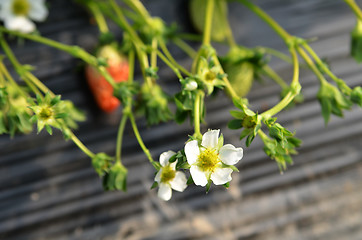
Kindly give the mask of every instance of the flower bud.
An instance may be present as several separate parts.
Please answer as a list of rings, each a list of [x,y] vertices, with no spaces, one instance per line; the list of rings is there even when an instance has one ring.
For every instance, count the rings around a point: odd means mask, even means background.
[[[358,61],[358,63],[362,62],[362,21],[358,19],[355,27],[351,33],[351,56],[353,56],[357,63]]]
[[[190,81],[187,83],[186,82],[185,89],[185,90],[189,91],[193,91],[193,90],[197,89],[198,85],[196,81],[192,80]]]

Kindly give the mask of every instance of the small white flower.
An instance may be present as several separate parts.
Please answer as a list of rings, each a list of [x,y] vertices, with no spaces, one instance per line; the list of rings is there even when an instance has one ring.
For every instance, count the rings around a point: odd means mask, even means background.
[[[206,186],[210,179],[216,185],[221,185],[231,181],[231,174],[233,170],[225,165],[235,165],[243,156],[243,148],[235,148],[233,145],[229,144],[223,146],[219,146],[223,144],[218,137],[220,130],[210,130],[203,135],[200,148],[197,140],[192,140],[185,145],[185,151],[187,162],[191,165],[190,172],[195,184],[201,186]]]
[[[45,6],[45,0],[0,0],[0,20],[4,21],[4,24],[7,29],[19,31],[25,33],[29,33],[35,31],[35,24],[30,20],[39,21],[44,21],[48,14],[48,10]]]
[[[176,190],[182,193],[187,186],[187,181],[186,177],[184,173],[179,171],[176,171],[176,167],[177,161],[170,163],[169,160],[172,156],[176,154],[176,153],[172,151],[168,151],[161,154],[159,160],[162,167],[158,172],[155,177],[155,181],[159,184],[158,196],[163,200],[167,201],[171,198],[172,194],[172,189]]]

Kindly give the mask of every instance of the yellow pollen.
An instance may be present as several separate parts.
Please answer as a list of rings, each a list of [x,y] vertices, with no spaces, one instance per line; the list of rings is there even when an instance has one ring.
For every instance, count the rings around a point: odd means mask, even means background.
[[[172,180],[173,178],[174,180],[175,174],[176,176],[175,170],[173,170],[169,165],[164,167],[163,167],[161,175],[161,181],[162,183],[166,183]]]
[[[13,0],[12,5],[12,11],[14,15],[20,15],[27,16],[30,10],[30,5],[28,1],[29,0]]]
[[[217,155],[216,150],[212,149],[206,149],[200,154],[197,161],[197,165],[202,171],[207,172],[212,172],[215,170],[217,163],[219,163],[220,162],[218,154]]]

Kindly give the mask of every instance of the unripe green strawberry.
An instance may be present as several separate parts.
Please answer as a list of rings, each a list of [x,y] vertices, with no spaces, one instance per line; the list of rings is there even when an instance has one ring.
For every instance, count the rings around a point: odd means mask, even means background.
[[[108,113],[112,112],[120,106],[120,102],[117,98],[113,96],[113,88],[99,72],[93,67],[88,65],[86,68],[86,75],[87,81],[98,105],[103,111]],[[111,45],[105,45],[99,49],[97,56],[106,59],[108,65],[106,69],[113,78],[115,82],[122,82],[128,80],[129,70],[129,65],[127,60],[125,56],[121,55],[115,47]]]
[[[237,94],[238,96],[242,97],[248,94],[252,86],[253,81],[254,77],[254,68],[252,64],[248,62],[244,61],[245,62],[233,63],[229,63],[224,66],[224,70],[227,74],[228,75],[228,79],[232,87]]]
[[[225,25],[225,19],[227,15],[227,4],[225,0],[217,0],[214,5],[211,35],[211,39],[215,41],[222,41],[226,38],[226,33],[224,23]],[[202,33],[204,29],[205,15],[205,11],[207,3],[207,0],[191,0],[189,5],[190,13],[191,20],[196,30]]]

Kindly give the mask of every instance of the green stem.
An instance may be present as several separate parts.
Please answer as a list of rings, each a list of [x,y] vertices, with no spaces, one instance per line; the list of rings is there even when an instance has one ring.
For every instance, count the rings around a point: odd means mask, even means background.
[[[139,17],[140,15],[147,24],[148,20],[149,18],[150,20],[150,16],[148,12],[142,3],[138,0],[124,0],[125,3],[137,13],[138,13]]]
[[[276,83],[280,85],[282,89],[288,88],[288,86],[285,82],[271,67],[267,65],[263,66],[262,70],[263,70],[265,74],[275,81]]]
[[[199,138],[202,136],[200,129],[200,121],[201,101],[202,96],[203,92],[199,91],[198,92],[196,95],[195,101],[194,104],[194,137]]]
[[[145,69],[149,67],[149,65],[147,55],[144,51],[140,50],[146,48],[143,43],[142,41],[134,30],[128,22],[119,6],[118,5],[114,0],[109,0],[110,4],[110,5],[115,12],[117,16],[117,19],[113,14],[108,11],[106,13],[116,24],[127,32],[130,36],[133,42],[133,46],[135,47],[138,58],[140,62],[142,73],[145,80],[149,87],[152,88],[153,84],[152,79],[146,75]]]
[[[152,40],[152,44],[151,61],[151,67],[156,68],[157,66],[157,54],[158,46],[158,42],[157,38],[154,37]]]
[[[240,99],[240,98],[236,92],[235,91],[228,79],[227,77],[224,77],[223,80],[226,86],[227,90],[230,94],[232,99]],[[219,60],[216,55],[212,57],[214,58],[213,59],[215,63],[215,64],[221,66],[220,62],[219,61]],[[224,74],[224,72],[222,68],[220,71],[221,74]]]
[[[142,139],[138,130],[137,125],[134,118],[133,114],[130,110],[129,117],[130,121],[135,135],[138,142],[143,151],[149,160],[152,165],[155,162],[152,157],[148,149],[145,145]]]
[[[92,158],[96,155],[88,149],[74,134],[72,131],[70,137],[71,139],[78,147],[80,149],[88,156],[91,158]]]
[[[28,77],[30,73],[19,63],[14,54],[5,40],[3,36],[0,36],[0,43],[5,53],[19,75],[34,93],[40,96],[42,96],[42,95],[36,86],[32,82]],[[11,82],[12,82],[14,86],[17,85],[13,80],[12,77],[8,78]],[[7,69],[5,68],[4,68],[5,70]],[[7,75],[10,76],[10,74]]]
[[[92,55],[88,53],[83,49],[78,46],[72,46],[68,45],[49,39],[36,35],[25,34],[15,31],[8,30],[5,28],[0,26],[0,32],[4,32],[13,35],[24,38],[47,45],[52,47],[66,52],[75,57],[82,59],[83,61],[96,68],[105,79],[110,83],[112,87],[116,87],[116,84],[113,79],[104,66],[99,66],[98,63],[97,58]]]
[[[286,43],[288,45],[291,38],[291,37],[276,21],[267,14],[260,8],[249,1],[247,0],[237,0],[243,4],[256,14],[270,26]]]
[[[163,51],[165,55],[172,64],[182,72],[185,74],[190,76],[191,74],[191,73],[178,63],[173,57],[169,51],[164,41],[161,40],[159,41],[161,50]]]
[[[312,60],[301,47],[297,47],[297,50],[299,54],[304,60],[307,64],[311,70],[312,70],[319,80],[321,84],[326,83],[327,81],[323,75],[319,70],[315,64]]]
[[[195,57],[197,53],[193,48],[189,46],[186,42],[179,38],[173,38],[172,40],[175,45],[177,46],[189,56],[189,57],[194,58],[195,58]]]
[[[224,15],[222,19],[222,25],[225,26],[225,31],[227,42],[228,40],[229,47],[236,47],[237,45],[234,38],[233,34],[228,18],[227,14],[222,14]],[[217,5],[221,2],[216,2],[216,5]]]
[[[295,98],[295,96],[299,94],[301,87],[299,83],[299,63],[297,54],[294,48],[290,50],[292,56],[294,69],[293,72],[293,79],[291,83],[291,89],[281,101],[272,108],[265,112],[261,114],[262,118],[267,119],[273,116],[282,110],[287,106],[288,106],[291,101]]]
[[[5,77],[4,82],[6,78],[10,83],[12,85],[21,93],[21,95],[25,97],[25,98],[29,97],[26,93],[26,92],[22,90],[16,82],[8,71],[3,62],[1,60],[0,63],[0,71],[4,77],[4,79]]]
[[[130,50],[128,56],[129,67],[129,71],[128,82],[131,83],[133,82],[134,76],[135,60],[135,54],[134,50]]]
[[[105,33],[109,32],[109,30],[105,19],[102,13],[96,3],[92,1],[88,1],[87,4],[88,7],[92,13],[95,19],[99,29],[101,33]]]
[[[116,161],[122,164],[121,158],[122,142],[124,131],[128,116],[127,114],[123,114],[122,118],[121,119],[119,127],[117,136],[116,149]]]
[[[255,48],[263,52],[264,53],[266,53],[274,56],[288,63],[292,63],[292,59],[287,55],[281,52],[271,48],[265,47],[257,47]]]
[[[362,12],[358,5],[356,4],[355,0],[344,0],[350,7],[355,14],[357,18],[358,17],[362,22]]]
[[[157,53],[159,57],[160,57],[162,61],[172,69],[179,79],[183,79],[182,75],[180,73],[179,69],[172,64],[161,52],[157,50]]]
[[[302,45],[303,47],[310,55],[315,61],[318,66],[335,82],[337,83],[343,80],[340,79],[331,72],[329,68],[325,65],[315,52],[307,43],[303,43]]]
[[[210,44],[211,32],[212,19],[214,7],[214,0],[207,0],[207,3],[205,11],[206,11],[205,16],[204,34],[203,37],[203,45],[208,45]]]

